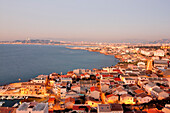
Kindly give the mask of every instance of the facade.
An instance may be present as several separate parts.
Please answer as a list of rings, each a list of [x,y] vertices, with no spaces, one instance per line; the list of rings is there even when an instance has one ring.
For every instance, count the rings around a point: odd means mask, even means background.
[[[94,98],[95,99],[101,100],[100,99],[100,91],[98,87],[94,87],[94,86],[90,88],[90,96]]]
[[[114,103],[118,101],[118,95],[110,94],[111,95],[107,95],[105,98],[105,101],[108,103]]]
[[[37,77],[33,79],[32,78],[31,82],[36,83],[45,83],[46,81],[46,77]]]
[[[141,50],[141,54],[145,55],[146,56],[152,56],[153,54],[153,52],[148,50]]]
[[[37,95],[41,94],[42,95],[46,94],[46,90],[45,85],[44,83],[37,83],[23,82],[21,85],[21,94],[33,95]]]
[[[141,104],[150,102],[152,99],[153,98],[145,93],[140,93],[142,94],[137,94],[136,97],[138,103]]]
[[[68,83],[66,82],[72,83],[72,78],[61,78],[61,83],[65,83],[63,82]]]
[[[97,104],[102,104],[101,101],[95,99],[91,97],[87,97],[86,100],[85,104],[90,105],[92,107],[97,107],[99,105]]]
[[[123,104],[123,103],[126,104],[135,104],[134,97],[130,96],[132,95],[126,94],[124,94],[120,96],[120,103]]]
[[[125,78],[124,80],[125,84],[135,84],[135,79],[131,78]]]
[[[157,56],[160,57],[158,56],[163,57],[165,54],[166,53],[162,50],[157,50],[154,52],[154,56]]]
[[[162,68],[168,67],[169,63],[169,61],[165,60],[154,60],[154,67],[164,67]]]

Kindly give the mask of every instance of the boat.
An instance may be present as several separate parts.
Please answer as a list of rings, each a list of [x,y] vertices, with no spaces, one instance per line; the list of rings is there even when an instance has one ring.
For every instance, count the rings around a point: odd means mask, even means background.
[[[11,107],[16,107],[20,104],[16,103]]]
[[[6,102],[1,101],[3,102],[0,102],[0,107]]]
[[[9,100],[12,99],[11,96],[9,96],[5,99]]]
[[[21,95],[18,99],[24,99]]]
[[[28,99],[27,95],[25,98],[26,99]]]
[[[14,99],[18,99],[18,96],[14,96]]]
[[[2,100],[7,98],[4,96],[1,97]]]

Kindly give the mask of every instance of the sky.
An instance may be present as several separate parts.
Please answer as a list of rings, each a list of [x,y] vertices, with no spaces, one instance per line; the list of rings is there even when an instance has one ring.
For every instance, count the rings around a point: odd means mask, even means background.
[[[168,39],[170,38],[170,0],[0,0],[0,41],[9,40],[7,41],[20,39],[20,40],[29,38],[34,39],[49,39],[56,40],[79,41],[107,42],[117,42],[133,40],[137,40],[141,41],[145,40]]]

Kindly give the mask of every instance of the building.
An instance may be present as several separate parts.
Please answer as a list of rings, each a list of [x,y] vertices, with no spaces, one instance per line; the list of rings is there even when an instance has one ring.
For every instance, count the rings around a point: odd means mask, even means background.
[[[151,94],[152,96],[158,98],[159,100],[169,97],[169,94],[161,89],[156,87],[152,89]]]
[[[141,104],[150,102],[152,99],[153,98],[145,93],[139,93],[141,94],[137,94],[136,97],[138,103]]]
[[[34,103],[36,102],[29,103],[23,102],[25,103],[22,103],[16,111],[16,113],[48,113],[48,103]]]
[[[141,54],[145,55],[146,56],[152,56],[153,54],[153,52],[148,50],[141,50]]]
[[[143,62],[139,62],[138,61],[137,66],[141,68],[145,68],[146,64]]]
[[[90,88],[90,96],[94,98],[95,99],[101,100],[100,99],[100,92],[101,92],[98,87],[94,87],[94,86]]]
[[[81,80],[79,81],[80,85],[81,90],[80,88],[81,91],[80,92],[84,94],[88,93],[86,92],[91,88],[89,87],[96,86],[97,86],[97,81],[95,80]]]
[[[147,94],[151,94],[152,89],[157,87],[158,88],[160,87],[153,83],[149,83],[143,86],[143,88],[149,93]]]
[[[124,94],[120,96],[120,103],[123,104],[123,103],[126,104],[135,104],[134,97],[130,96],[132,95],[126,94]]]
[[[166,104],[164,108],[161,110],[165,113],[170,113],[170,104]]]
[[[155,51],[154,52],[154,56],[163,57],[165,54],[166,53],[162,50],[157,50]]]
[[[45,95],[46,93],[46,88],[44,83],[35,83],[27,82],[23,82],[21,85],[21,94],[34,95]]]
[[[72,78],[61,78],[61,83],[65,83],[63,82],[68,83],[66,82],[72,83]]]
[[[110,103],[114,103],[118,101],[118,95],[110,94],[105,97],[105,102]]]
[[[89,105],[79,104],[74,104],[72,110],[73,113],[74,111],[78,113],[90,113],[90,111],[91,107]]]
[[[135,79],[131,78],[125,78],[124,80],[125,84],[135,84]]]
[[[123,109],[121,104],[99,104],[97,108],[97,113],[123,113]]]
[[[99,103],[100,105],[102,102],[91,97],[86,97],[86,101],[85,104],[90,105],[92,107],[97,107]]]
[[[31,80],[32,83],[45,83],[47,78],[47,76],[45,75],[39,75],[39,76]]]
[[[169,66],[169,61],[165,60],[154,60],[154,67],[163,67],[164,68]]]

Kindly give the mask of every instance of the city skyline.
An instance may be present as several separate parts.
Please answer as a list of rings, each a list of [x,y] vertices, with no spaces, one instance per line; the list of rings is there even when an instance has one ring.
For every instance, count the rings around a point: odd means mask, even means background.
[[[170,27],[170,15],[167,15],[170,13],[170,9],[169,7],[170,1],[166,0],[165,1],[155,0],[146,1],[148,0],[139,1],[131,0],[110,1],[112,0],[104,1],[100,0],[86,1],[80,1],[76,0],[70,1],[44,1],[36,0],[38,1],[28,0],[30,1],[22,0],[12,1],[4,0],[0,0],[0,16],[1,14],[0,23],[0,41],[7,40],[28,39],[26,38],[39,39],[46,39],[74,41],[89,41],[108,42],[134,40],[140,41],[145,40],[147,41],[161,39],[169,39],[170,35],[169,31]]]

